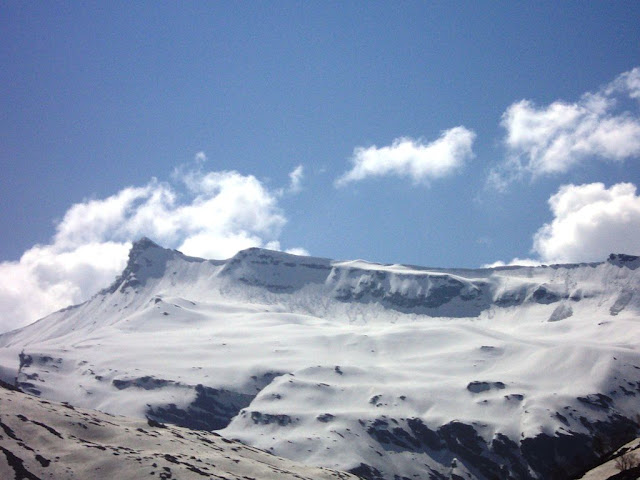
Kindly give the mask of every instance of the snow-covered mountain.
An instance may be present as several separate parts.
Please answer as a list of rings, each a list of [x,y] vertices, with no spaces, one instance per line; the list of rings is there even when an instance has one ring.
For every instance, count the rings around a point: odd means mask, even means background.
[[[602,263],[470,270],[452,270],[304,257],[260,249],[248,249],[223,262],[192,258],[142,239],[133,245],[127,267],[114,284],[85,303],[55,313],[27,327],[0,336],[0,377],[35,395],[88,408],[209,430],[302,463],[350,471],[368,479],[564,479],[583,473],[604,454],[637,436],[640,426],[640,258],[615,254]]]

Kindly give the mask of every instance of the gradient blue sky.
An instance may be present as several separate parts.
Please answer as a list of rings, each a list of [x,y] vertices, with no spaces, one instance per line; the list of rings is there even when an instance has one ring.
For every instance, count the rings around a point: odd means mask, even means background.
[[[242,179],[254,176],[271,203],[265,214],[280,217],[267,230],[243,223],[258,244],[303,249],[315,256],[452,267],[472,267],[517,258],[547,261],[592,261],[614,249],[634,250],[637,196],[631,191],[611,193],[615,184],[640,182],[638,131],[640,120],[633,69],[640,64],[640,2],[605,2],[32,2],[4,1],[0,6],[0,83],[3,105],[0,120],[1,203],[0,276],[15,276],[23,255],[36,245],[52,247],[53,255],[74,252],[79,242],[62,246],[56,237],[72,205],[107,199],[128,187],[145,187],[154,177],[187,206],[197,195],[185,191],[184,177],[204,179],[209,172],[237,172]],[[563,185],[588,186],[603,182],[598,194],[611,203],[622,194],[627,200],[613,207],[631,218],[619,244],[578,229],[576,255],[569,255],[572,244],[534,249],[534,235],[560,215],[551,211],[548,201]],[[458,125],[474,134],[470,153],[457,156],[457,165],[442,175],[412,178],[403,167],[385,169],[381,150],[406,137],[425,147]],[[536,139],[508,147],[505,120],[509,107],[518,106],[541,129]],[[555,159],[563,165],[546,169],[533,157],[549,145],[548,129],[561,128],[566,149],[578,148],[575,157]],[[357,150],[374,146],[380,172],[336,186],[336,180],[352,168]],[[128,242],[141,233],[154,238],[155,230],[140,223],[115,236],[106,231],[89,237],[91,242]],[[155,240],[176,248],[194,231]],[[594,95],[611,103],[595,112],[586,100]],[[611,133],[628,126],[613,143],[602,140],[602,131]],[[46,291],[58,278],[28,280]],[[302,165],[299,187],[290,185],[290,172]],[[570,111],[559,128],[553,113],[563,109]],[[560,242],[561,229],[547,234],[549,242]],[[10,300],[0,284],[0,310]],[[563,192],[580,196],[587,190]],[[597,130],[608,121],[612,129]],[[584,127],[594,134],[585,140]]]

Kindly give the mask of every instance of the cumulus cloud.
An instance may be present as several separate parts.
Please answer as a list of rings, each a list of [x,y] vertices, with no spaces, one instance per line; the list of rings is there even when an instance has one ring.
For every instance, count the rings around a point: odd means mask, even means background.
[[[390,146],[379,147],[373,146],[367,148],[361,147],[356,148],[351,159],[352,168],[337,179],[335,183],[336,187],[342,187],[352,182],[363,180],[370,177],[379,177],[392,175],[410,178],[415,183],[419,183],[449,175],[462,167],[467,160],[473,157],[472,146],[476,133],[460,126],[443,132],[438,139],[430,143],[425,143],[421,140],[416,140],[406,137],[395,139]]]
[[[550,197],[549,204],[554,217],[551,222],[541,227],[534,236],[533,249],[546,263],[555,263],[604,260],[610,253],[640,254],[640,246],[637,240],[640,236],[640,197],[636,195],[636,186],[630,183],[619,183],[607,189],[602,182],[582,185],[566,185],[561,187],[557,193]]]
[[[55,245],[35,246],[26,252],[18,262],[0,262],[0,332],[20,327],[53,311],[82,301],[110,283],[126,264],[127,254],[130,247],[129,243],[104,242],[79,245],[73,248],[61,248]]]
[[[640,236],[640,197],[636,193],[636,186],[630,183],[620,183],[607,188],[602,182],[579,185],[563,185],[548,201],[553,219],[537,230],[533,237],[533,244],[531,252],[537,258],[529,259],[514,259],[507,263],[501,261],[485,266],[490,267],[509,265],[528,265],[601,261],[607,258],[610,253],[621,253],[640,255],[640,246],[637,240]]]
[[[503,191],[512,181],[529,176],[533,178],[563,173],[580,164],[597,159],[608,161],[621,162],[640,155],[640,114],[637,102],[628,100],[640,100],[640,67],[622,74],[609,84],[594,93],[585,93],[576,103],[557,101],[545,106],[538,106],[529,100],[522,100],[509,106],[502,116],[501,126],[506,130],[504,142],[507,152],[506,160],[490,172],[488,182],[490,186]]]
[[[243,175],[235,171],[203,172],[200,168],[204,154],[197,154],[195,169],[178,169],[173,176],[174,183],[165,183],[152,179],[146,186],[128,187],[107,198],[87,200],[71,206],[58,224],[50,244],[34,246],[23,254],[18,262],[0,262],[0,331],[19,327],[60,308],[81,302],[109,284],[124,268],[131,242],[143,236],[148,236],[164,246],[178,249],[188,255],[210,258],[228,258],[241,249],[257,246],[280,249],[278,238],[287,220],[278,204],[279,190],[269,190],[253,175]],[[302,168],[291,179],[301,179]],[[307,253],[302,249],[292,249],[297,253]]]

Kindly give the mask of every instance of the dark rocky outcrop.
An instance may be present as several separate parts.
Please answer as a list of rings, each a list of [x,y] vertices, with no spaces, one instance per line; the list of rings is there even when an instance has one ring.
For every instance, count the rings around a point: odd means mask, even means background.
[[[284,414],[268,414],[256,411],[251,411],[250,414],[251,420],[256,424],[269,425],[276,424],[282,427],[289,425],[297,421],[297,419],[293,419],[291,416]]]
[[[176,385],[176,383],[169,380],[159,379],[149,376],[146,376],[137,378],[121,380],[117,379],[112,380],[112,384],[119,390],[121,390],[132,387],[141,388],[145,390],[153,390],[165,387],[169,385]]]
[[[340,266],[333,269],[327,280],[327,285],[331,288],[333,297],[343,302],[378,303],[393,310],[431,315],[435,314],[454,317],[465,316],[476,316],[490,305],[491,300],[490,285],[485,281],[465,282],[452,275],[426,272],[420,275],[345,267]],[[399,290],[392,287],[392,283],[410,285],[406,290]]]
[[[207,260],[187,256],[176,250],[171,250],[162,248],[147,237],[143,237],[134,243],[129,253],[127,265],[120,276],[108,287],[97,294],[102,295],[112,294],[119,290],[123,292],[129,289],[135,290],[146,283],[149,278],[160,278],[165,274],[167,262],[173,258],[178,257],[185,261],[192,262],[204,262]]]
[[[553,435],[541,434],[516,441],[498,432],[488,444],[479,434],[476,425],[453,421],[432,429],[419,418],[397,419],[383,417],[361,422],[367,433],[389,452],[420,452],[439,459],[444,468],[456,459],[472,469],[481,478],[488,480],[531,480],[535,479],[564,480],[579,474],[588,466],[596,465],[605,453],[601,445],[619,446],[636,437],[640,428],[638,424],[620,415],[612,414],[607,421],[585,422],[590,434],[567,431],[558,431]],[[358,474],[368,479],[378,479],[376,471],[362,467]],[[595,395],[584,398],[597,405],[607,400]]]
[[[196,399],[185,408],[179,408],[174,404],[148,406],[147,417],[158,422],[167,423],[189,428],[208,431],[221,429],[227,426],[233,417],[242,409],[249,405],[255,396],[226,390],[206,387],[202,385],[195,385]]]
[[[480,393],[492,390],[498,390],[505,389],[506,385],[502,382],[498,381],[497,382],[477,381],[472,381],[466,386],[467,390],[473,393]]]
[[[612,253],[607,260],[608,263],[621,268],[628,268],[634,270],[640,267],[640,257],[632,255],[624,254],[614,254]]]

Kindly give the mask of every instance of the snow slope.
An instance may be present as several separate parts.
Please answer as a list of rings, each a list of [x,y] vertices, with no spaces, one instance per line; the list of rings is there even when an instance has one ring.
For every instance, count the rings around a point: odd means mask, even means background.
[[[27,327],[0,336],[0,376],[39,396],[112,413],[151,418],[197,428],[219,430],[224,435],[303,463],[351,471],[368,478],[490,478],[539,479],[568,478],[639,433],[634,419],[640,408],[640,268],[639,258],[614,254],[604,263],[468,270],[448,270],[352,261],[340,262],[257,249],[244,250],[225,262],[191,258],[143,239],[134,244],[127,267],[114,284],[84,304],[57,312]]]
[[[0,387],[0,478],[33,480],[52,478],[56,480],[97,478],[125,480],[149,479],[192,479],[211,478],[233,480],[262,479],[285,480],[355,480],[354,476],[344,473],[304,466],[228,440],[211,433],[164,425],[160,423],[109,415],[95,411],[78,409],[68,404],[53,403]]]

